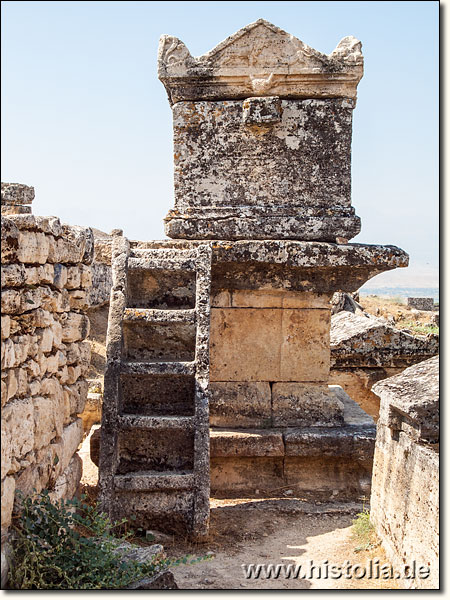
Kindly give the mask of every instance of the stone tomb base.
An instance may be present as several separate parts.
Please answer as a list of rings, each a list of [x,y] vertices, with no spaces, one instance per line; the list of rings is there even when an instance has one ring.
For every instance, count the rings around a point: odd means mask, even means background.
[[[363,495],[369,495],[376,428],[372,419],[338,386],[329,386],[330,394],[343,408],[342,424],[335,426],[276,427],[244,429],[211,427],[211,494],[216,497],[271,497],[284,496],[286,491],[291,490],[289,494],[309,500],[335,500],[355,499]]]

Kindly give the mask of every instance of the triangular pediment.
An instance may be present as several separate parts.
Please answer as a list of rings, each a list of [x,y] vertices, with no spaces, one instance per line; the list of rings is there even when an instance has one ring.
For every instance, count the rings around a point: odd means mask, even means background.
[[[184,43],[174,36],[161,35],[158,53],[158,75],[168,90],[172,102],[182,99],[201,99],[204,90],[206,100],[215,96],[233,98],[242,98],[253,95],[279,94],[288,97],[343,97],[355,98],[357,85],[363,73],[363,60],[360,42],[351,36],[344,38],[330,55],[319,52],[292,35],[262,18],[239,30],[202,56],[193,57]],[[176,90],[170,88],[171,81],[177,86]],[[185,84],[182,90],[179,84],[183,80]]]

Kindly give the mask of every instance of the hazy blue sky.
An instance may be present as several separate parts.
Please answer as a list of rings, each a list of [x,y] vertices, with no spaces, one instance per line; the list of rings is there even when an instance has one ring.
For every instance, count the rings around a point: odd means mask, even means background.
[[[366,72],[358,87],[358,103],[354,112],[352,172],[353,176],[352,202],[362,221],[362,233],[352,242],[394,244],[410,252],[412,269],[395,271],[394,281],[435,275],[438,261],[438,64],[439,5],[438,1],[265,2],[2,2],[2,180],[36,186],[35,214],[59,216],[65,222],[92,226],[107,231],[120,226],[131,239],[160,239],[164,237],[162,220],[173,203],[171,112],[163,85],[157,80],[156,59],[159,36],[165,32],[183,39],[193,55],[201,55],[246,24],[263,17],[322,52],[330,53],[344,36],[353,35],[362,41]]]

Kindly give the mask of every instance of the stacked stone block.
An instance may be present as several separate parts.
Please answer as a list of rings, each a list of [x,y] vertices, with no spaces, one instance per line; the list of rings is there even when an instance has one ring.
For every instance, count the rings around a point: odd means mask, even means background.
[[[27,494],[47,488],[55,498],[70,497],[75,491],[81,476],[81,461],[76,452],[83,435],[82,422],[78,415],[83,411],[87,392],[86,376],[90,361],[90,346],[86,339],[89,333],[89,320],[85,313],[91,281],[90,265],[93,255],[93,237],[90,229],[65,225],[54,217],[38,217],[26,215],[2,217],[1,328],[1,363],[2,443],[1,447],[2,511],[2,540],[11,522],[14,497],[17,491]]]
[[[15,183],[7,183],[1,182],[1,215],[29,214],[33,211],[31,205],[35,196],[35,192],[34,188],[26,185]]]

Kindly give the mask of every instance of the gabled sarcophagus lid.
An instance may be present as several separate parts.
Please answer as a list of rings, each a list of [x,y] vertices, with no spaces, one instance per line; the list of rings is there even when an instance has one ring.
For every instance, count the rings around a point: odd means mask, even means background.
[[[161,35],[158,52],[158,76],[165,86],[171,104],[180,101],[242,99],[254,96],[277,96],[285,98],[347,98],[356,99],[356,88],[363,74],[363,59],[360,42],[352,36],[344,37],[330,55],[321,53],[267,21],[260,19],[243,28],[200,57],[193,57],[184,43],[177,38],[169,35]]]

